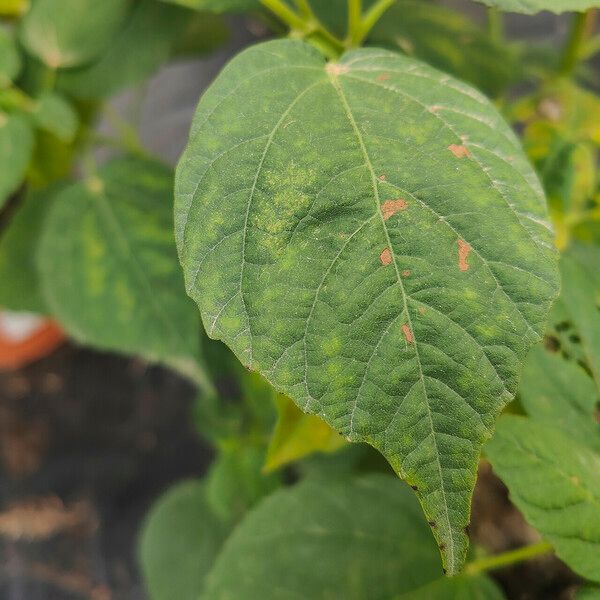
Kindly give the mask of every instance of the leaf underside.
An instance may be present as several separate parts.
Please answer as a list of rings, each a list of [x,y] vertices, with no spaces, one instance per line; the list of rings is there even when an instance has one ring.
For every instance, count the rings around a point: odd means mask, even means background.
[[[514,393],[520,360],[541,334],[549,305],[558,290],[555,258],[542,190],[513,133],[488,101],[472,88],[411,58],[378,49],[352,51],[330,65],[308,44],[287,40],[257,45],[236,57],[201,100],[176,177],[176,236],[188,292],[198,303],[208,335],[225,341],[247,367],[259,371],[279,390],[291,397],[305,412],[316,413],[351,441],[365,441],[382,451],[398,474],[415,488],[439,544],[448,573],[457,573],[463,563],[468,543],[465,534],[480,447],[491,432],[497,414]]]
[[[600,0],[477,0],[487,5],[496,7],[503,11],[530,14],[534,14],[543,11],[548,11],[556,13],[561,13],[571,11],[583,11],[591,8],[600,6]]]

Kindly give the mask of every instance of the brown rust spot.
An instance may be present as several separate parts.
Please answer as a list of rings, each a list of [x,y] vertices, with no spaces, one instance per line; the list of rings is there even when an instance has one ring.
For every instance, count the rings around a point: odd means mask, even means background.
[[[442,552],[446,547],[447,546],[443,543],[440,543],[442,544],[439,544],[439,548]]]
[[[429,107],[429,112],[434,113],[434,114],[440,111],[443,107],[439,105],[434,105]]]
[[[412,343],[414,342],[414,338],[412,332],[410,328],[407,324],[403,324],[405,325],[402,325],[402,331],[407,342],[408,343]]]
[[[418,486],[414,485],[411,485],[411,488],[416,491],[418,491]]]
[[[380,257],[381,263],[385,266],[390,265],[392,261],[392,257],[391,252],[387,247],[381,252]]]
[[[391,76],[390,75],[389,73],[383,73],[377,77],[377,81],[383,82],[389,80]]]
[[[428,521],[429,526],[433,528],[437,527],[436,526],[436,522],[432,520]]]
[[[333,62],[329,62],[326,66],[326,70],[328,74],[334,76],[338,76],[349,72],[349,68],[347,66],[343,65]]]
[[[448,148],[454,155],[457,158],[469,157],[470,153],[469,149],[464,145],[450,144]]]
[[[404,199],[399,198],[392,200],[386,200],[381,206],[381,210],[384,220],[387,220],[391,217],[398,212],[407,208],[408,204]]]
[[[410,270],[403,270],[402,272],[402,276],[405,277],[406,277],[410,276],[411,272]]]
[[[468,263],[468,258],[472,249],[471,245],[464,240],[459,238],[458,243],[458,254],[459,268],[462,273],[466,271],[471,267]]]
[[[380,180],[378,181],[385,182],[386,180],[386,176],[387,175],[383,174],[381,175],[380,175],[378,179]]]

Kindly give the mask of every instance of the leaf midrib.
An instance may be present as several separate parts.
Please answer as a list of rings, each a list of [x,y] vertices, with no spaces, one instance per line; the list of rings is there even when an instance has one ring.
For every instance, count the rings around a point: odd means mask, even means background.
[[[454,573],[455,567],[454,538],[452,534],[453,529],[449,518],[445,484],[443,477],[438,444],[426,386],[417,341],[416,333],[413,326],[408,305],[407,297],[398,267],[394,248],[381,212],[381,205],[376,175],[363,138],[340,82],[338,78],[330,72],[328,72],[329,79],[344,108],[347,117],[351,124],[370,174],[376,213],[379,217],[392,258],[394,269],[401,294],[409,328],[413,336],[413,343],[415,355],[419,371],[419,376],[425,399],[425,405],[427,409],[427,414],[435,450],[436,464],[438,471],[443,502],[443,516],[449,535],[446,545],[449,571]],[[353,412],[357,409],[358,395],[356,396]]]

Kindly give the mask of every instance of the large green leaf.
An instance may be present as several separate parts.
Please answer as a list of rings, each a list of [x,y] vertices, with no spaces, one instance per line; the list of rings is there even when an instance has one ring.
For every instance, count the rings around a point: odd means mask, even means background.
[[[336,481],[305,481],[291,488],[278,491],[265,500],[245,518],[226,543],[209,575],[203,600],[223,600],[230,598],[249,600],[366,600],[389,600],[399,594],[411,592],[434,580],[447,592],[444,598],[452,598],[453,580],[443,578],[435,543],[410,491],[390,476],[373,475],[360,479]]]
[[[344,55],[338,64],[326,64],[318,52],[300,41],[276,41],[252,47],[232,61],[202,99],[193,123],[189,145],[179,164],[176,182],[176,237],[189,293],[199,305],[208,334],[227,343],[248,368],[257,370],[307,412],[316,413],[351,441],[365,441],[382,451],[400,476],[414,486],[441,547],[448,572],[458,572],[466,554],[470,504],[480,446],[491,433],[496,415],[515,392],[520,361],[542,332],[548,307],[558,288],[555,259],[542,190],[517,141],[492,105],[475,90],[413,59],[382,50],[358,50]]]
[[[487,94],[498,95],[518,74],[519,65],[514,54],[506,45],[502,46],[495,42],[479,27],[461,13],[436,4],[419,0],[403,0],[396,3],[388,10],[369,36],[369,44],[381,45],[400,50],[407,54],[421,59],[438,68],[475,85]]]
[[[145,522],[140,542],[140,561],[147,588],[152,600],[197,600],[205,579],[228,533],[228,527],[214,514],[205,498],[205,485],[198,481],[189,481],[178,484],[171,489],[154,505]]]
[[[501,10],[509,12],[515,12],[529,14],[533,14],[542,11],[548,11],[556,13],[560,13],[570,11],[581,11],[600,6],[600,0],[477,0],[489,6],[497,7]]]
[[[64,0],[36,0],[21,22],[20,38],[25,48],[51,68],[73,67],[93,60],[106,48],[121,26],[131,6],[130,0]]]
[[[128,21],[99,60],[88,66],[63,72],[58,77],[58,87],[79,97],[87,98],[108,97],[123,87],[140,82],[168,59],[174,44],[181,36],[191,18],[189,11],[152,0],[142,0],[135,7]],[[209,38],[216,46],[223,37],[214,36],[212,30],[222,31],[222,24],[210,16],[205,18],[205,29],[200,29],[195,33],[200,37],[206,37],[208,29],[212,28]]]
[[[4,29],[0,28],[0,89],[10,84],[14,79],[18,73],[21,67],[21,60],[12,36]]]
[[[39,254],[43,287],[50,309],[72,336],[84,343],[106,349],[138,354],[150,359],[171,363],[185,361],[191,370],[199,355],[200,327],[194,306],[185,296],[181,274],[177,262],[172,230],[172,172],[167,168],[154,162],[131,159],[119,159],[102,168],[96,176],[70,186],[58,195],[47,219],[40,244]]]
[[[537,421],[558,427],[576,439],[585,439],[592,448],[600,453],[600,424],[595,420],[600,400],[598,393],[593,381],[581,366],[564,358],[560,354],[549,351],[540,345],[530,353],[526,362],[520,388],[520,398],[527,413]]]
[[[60,189],[56,186],[43,191],[29,192],[4,229],[0,233],[0,298],[0,306],[15,311],[27,311],[45,314],[47,310],[40,285],[40,279],[37,264],[37,247],[47,213],[53,201],[53,195]]]
[[[600,455],[584,444],[586,440],[580,435],[581,442],[564,434],[558,429],[522,417],[506,416],[500,419],[496,432],[486,449],[495,471],[509,488],[511,498],[527,519],[555,548],[557,555],[578,573],[591,580],[600,581]]]
[[[460,575],[449,579],[438,579],[419,588],[396,597],[394,600],[501,600],[505,597],[502,592],[492,580],[485,576]]]
[[[0,111],[0,210],[12,192],[19,187],[23,180],[33,151],[34,136],[30,126],[26,119],[19,115],[10,115]]]

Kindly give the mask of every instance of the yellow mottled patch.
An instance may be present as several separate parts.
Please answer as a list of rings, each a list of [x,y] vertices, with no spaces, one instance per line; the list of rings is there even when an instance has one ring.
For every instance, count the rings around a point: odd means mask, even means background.
[[[322,342],[321,347],[324,353],[328,356],[333,356],[339,353],[341,349],[342,345],[341,341],[336,335]]]

